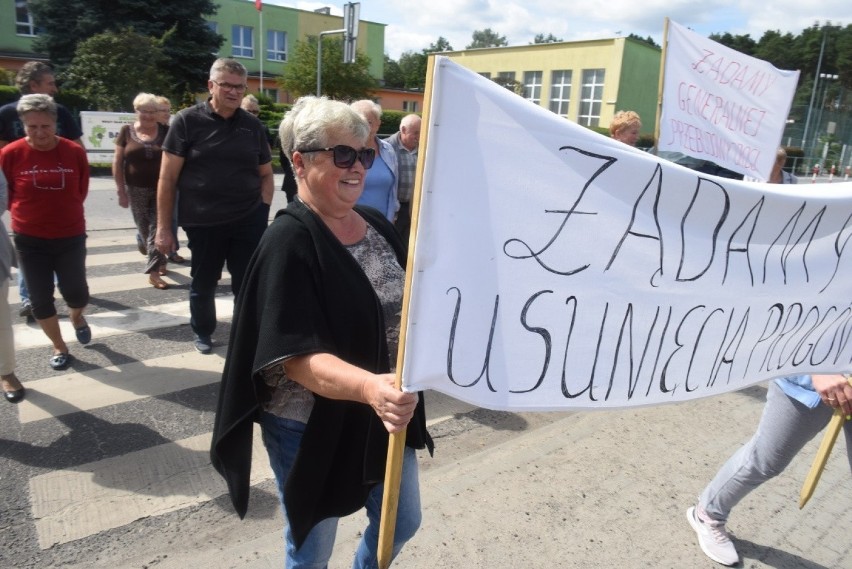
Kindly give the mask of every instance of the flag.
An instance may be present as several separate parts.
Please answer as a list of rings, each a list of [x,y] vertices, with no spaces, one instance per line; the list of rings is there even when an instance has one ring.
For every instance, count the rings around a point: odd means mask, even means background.
[[[258,11],[261,11],[262,9],[262,0],[255,0],[255,6]]]
[[[846,278],[852,265],[852,183],[815,185],[773,185],[712,177],[668,162],[572,123],[443,57],[436,58],[426,130],[405,332],[403,386],[410,391],[433,389],[481,407],[506,410],[551,410],[619,408],[682,401],[736,390],[778,376],[813,372],[846,372],[852,355],[852,280]]]

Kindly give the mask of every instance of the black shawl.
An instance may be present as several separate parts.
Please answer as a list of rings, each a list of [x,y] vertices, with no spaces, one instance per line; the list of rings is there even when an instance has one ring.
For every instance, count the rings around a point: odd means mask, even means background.
[[[326,352],[375,373],[388,373],[388,350],[381,306],[370,282],[353,257],[314,213],[297,200],[281,211],[267,229],[248,266],[245,280],[235,305],[230,341],[221,383],[211,447],[211,463],[226,480],[235,510],[242,518],[247,511],[252,447],[252,424],[258,418],[266,389],[257,371],[274,362],[302,354]],[[364,506],[369,490],[384,478],[389,435],[373,410],[363,403],[331,400],[317,395],[296,459],[285,485],[285,503],[295,542],[300,545],[314,525],[325,518],[349,515]],[[391,244],[401,265],[405,268],[405,250],[394,228],[377,210],[356,207],[356,211]],[[414,448],[433,447],[425,425],[422,393],[415,415],[407,429],[406,444]]]

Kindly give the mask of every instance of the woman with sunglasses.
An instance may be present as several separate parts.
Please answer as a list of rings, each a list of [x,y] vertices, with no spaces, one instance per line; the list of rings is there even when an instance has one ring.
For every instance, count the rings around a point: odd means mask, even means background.
[[[16,106],[27,136],[4,147],[0,152],[0,161],[9,186],[9,207],[14,240],[20,266],[29,289],[33,315],[53,345],[53,351],[48,363],[55,370],[64,370],[73,359],[61,333],[54,298],[54,272],[61,294],[69,309],[70,320],[79,342],[86,345],[91,339],[91,331],[82,313],[90,298],[85,269],[86,249],[86,230],[83,204],[89,189],[89,164],[84,149],[77,144],[56,135],[57,105],[49,95],[31,94],[22,97]]]
[[[325,567],[332,553],[338,519],[366,507],[369,522],[355,556],[353,567],[376,567],[380,511],[389,434],[407,428],[393,555],[415,534],[421,520],[416,448],[431,447],[421,395],[395,390],[392,369],[395,365],[404,279],[405,250],[389,220],[373,209],[356,205],[363,189],[365,173],[374,164],[375,153],[368,145],[369,127],[364,119],[344,103],[307,96],[298,100],[282,121],[280,132],[282,147],[292,163],[298,186],[297,198],[269,226],[250,263],[243,288],[237,299],[214,429],[211,457],[214,465],[226,479],[235,508],[243,516],[247,510],[251,457],[252,422],[260,423],[264,442],[275,476],[287,526],[285,533],[286,567]]]

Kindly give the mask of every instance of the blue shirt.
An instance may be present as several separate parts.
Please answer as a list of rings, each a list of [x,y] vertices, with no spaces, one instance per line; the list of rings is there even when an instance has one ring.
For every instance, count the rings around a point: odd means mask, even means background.
[[[372,166],[366,173],[364,181],[364,189],[357,203],[377,209],[388,219],[392,221],[396,212],[395,201],[393,190],[395,180],[393,172],[378,153]]]
[[[821,402],[820,395],[816,392],[810,375],[800,375],[798,376],[789,376],[775,379],[776,384],[780,387],[785,394],[810,408],[816,408]]]

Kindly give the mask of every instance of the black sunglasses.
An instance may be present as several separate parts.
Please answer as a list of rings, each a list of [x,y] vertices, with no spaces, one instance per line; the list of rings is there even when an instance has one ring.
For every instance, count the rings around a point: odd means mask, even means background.
[[[365,169],[369,169],[373,165],[375,158],[375,150],[371,148],[367,148],[358,150],[346,145],[337,145],[333,147],[323,148],[300,149],[296,151],[303,153],[329,151],[333,152],[333,162],[336,167],[341,168],[350,168],[358,158]]]

